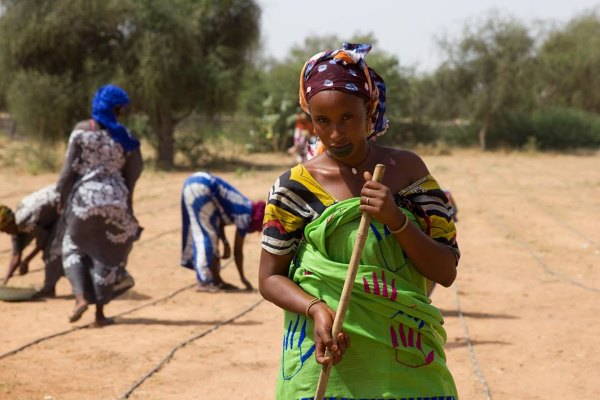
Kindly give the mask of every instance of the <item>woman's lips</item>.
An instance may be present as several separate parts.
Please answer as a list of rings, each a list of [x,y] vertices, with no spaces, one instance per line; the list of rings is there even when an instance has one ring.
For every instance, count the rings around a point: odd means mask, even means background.
[[[328,150],[330,152],[334,155],[340,157],[346,156],[350,154],[352,152],[353,148],[352,142],[347,144],[339,146],[330,146]]]

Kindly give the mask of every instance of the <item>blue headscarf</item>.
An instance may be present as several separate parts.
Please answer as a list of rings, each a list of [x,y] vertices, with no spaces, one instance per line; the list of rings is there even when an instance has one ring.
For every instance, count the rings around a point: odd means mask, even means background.
[[[114,113],[114,108],[118,106],[123,106],[129,104],[129,98],[126,91],[114,85],[109,84],[101,87],[96,93],[92,101],[92,118],[103,126],[109,133],[112,139],[121,145],[126,153],[139,148],[140,142],[122,125],[118,122]]]

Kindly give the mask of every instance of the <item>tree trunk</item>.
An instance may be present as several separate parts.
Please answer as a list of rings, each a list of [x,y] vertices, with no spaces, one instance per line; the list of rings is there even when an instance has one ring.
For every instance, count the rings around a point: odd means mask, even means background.
[[[154,132],[156,132],[158,138],[157,161],[158,167],[164,169],[171,169],[174,165],[174,132],[176,123],[173,117],[162,110],[157,112],[155,117],[152,122]]]
[[[488,133],[491,118],[490,115],[487,115],[484,120],[483,124],[480,130],[479,131],[479,141],[480,149],[484,152],[487,148],[486,141],[487,131]]]

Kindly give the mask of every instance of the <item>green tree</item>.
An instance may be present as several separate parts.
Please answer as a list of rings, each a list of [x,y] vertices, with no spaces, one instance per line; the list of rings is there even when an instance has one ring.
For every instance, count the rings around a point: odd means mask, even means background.
[[[121,80],[133,93],[137,108],[147,115],[154,141],[157,148],[159,166],[172,167],[174,158],[174,132],[177,124],[195,110],[208,115],[235,108],[236,102],[238,76],[242,73],[249,60],[258,38],[260,10],[253,0],[135,0],[132,15],[127,24],[128,35],[121,72]]]
[[[61,137],[75,121],[88,116],[90,96],[99,85],[112,81],[118,83],[131,93],[134,112],[142,114],[148,123],[151,142],[155,144],[160,166],[171,167],[174,160],[174,131],[177,123],[194,111],[211,115],[235,109],[238,78],[249,61],[258,38],[260,9],[253,0],[7,0],[2,3],[6,10],[0,18],[0,93],[5,93],[9,109],[22,128],[38,137],[54,139]]]
[[[512,18],[493,13],[480,23],[466,25],[460,38],[455,41],[442,41],[441,46],[448,57],[438,72],[440,77],[446,80],[446,92],[453,91],[464,96],[463,110],[470,110],[467,116],[480,125],[479,142],[482,149],[487,147],[486,136],[492,124],[508,112],[532,109],[534,101],[534,87],[531,83],[534,59],[535,42],[528,30],[522,23]],[[449,105],[454,96],[446,96]]]
[[[8,108],[18,122],[20,130],[39,139],[52,140],[62,138],[76,120],[89,115],[89,101],[92,90],[112,75],[119,47],[123,44],[125,37],[121,28],[128,8],[120,2],[111,0],[11,0],[2,2],[4,11],[0,18],[0,93],[4,93]]]
[[[552,31],[545,40],[539,52],[538,61],[540,82],[539,93],[539,102],[541,106],[563,106],[582,109],[591,112],[600,113],[600,17],[597,12],[587,12],[573,19],[563,28],[559,28]]]

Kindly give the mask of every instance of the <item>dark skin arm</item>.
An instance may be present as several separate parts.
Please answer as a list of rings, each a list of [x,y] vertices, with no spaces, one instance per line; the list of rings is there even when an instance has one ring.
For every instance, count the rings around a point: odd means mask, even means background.
[[[314,297],[305,292],[288,277],[288,269],[294,254],[284,255],[275,255],[268,252],[263,249],[261,253],[259,273],[259,291],[265,299],[284,309],[303,315],[307,307]],[[324,303],[320,302],[311,307],[308,315],[314,322],[314,338],[316,345],[316,361],[321,364],[337,364],[350,344],[349,336],[343,332],[339,333],[337,337],[333,338],[331,333],[335,312]],[[326,349],[331,354],[326,356]]]
[[[15,241],[18,234],[18,230],[17,226],[14,221],[2,230],[2,231],[11,235],[13,242],[12,254],[6,274],[3,280],[3,284],[5,286],[14,273],[16,269],[20,264],[21,261],[22,251],[16,243]]]
[[[244,264],[243,249],[244,241],[245,237],[237,230],[236,231],[234,242],[234,260],[241,280],[247,290],[252,290],[253,288],[251,284],[245,276],[244,271]]]
[[[221,257],[221,259],[228,259],[231,255],[231,248],[226,236],[224,229],[224,225],[222,223],[221,225],[218,234],[219,235],[219,239],[221,239],[223,246],[223,253]]]
[[[68,146],[64,164],[57,183],[57,190],[60,196],[60,199],[58,207],[61,213],[66,206],[69,195],[73,186],[79,177],[73,168],[73,164],[79,156],[81,150],[77,144],[70,141]],[[83,129],[89,122],[80,122],[75,127],[75,129]]]
[[[16,252],[18,253],[13,253],[8,268],[7,273],[3,281],[3,285],[6,285],[10,279],[21,262],[21,252]]]
[[[132,208],[133,206],[133,195],[136,183],[142,172],[143,168],[143,161],[140,148],[133,150],[127,154],[126,163],[123,170],[123,176],[125,180],[126,185],[129,191],[128,202],[129,207]]]
[[[393,195],[417,180],[429,174],[428,169],[420,157],[411,152],[391,149],[372,144],[372,165],[367,165],[364,169],[371,172],[377,162],[382,163],[386,166],[386,172],[382,183],[370,181],[371,173],[366,171],[362,177],[340,169],[337,164],[328,159],[326,155],[320,155],[320,159],[314,158],[305,164],[309,171],[323,187],[337,199],[344,199],[356,196],[361,196],[361,211],[365,211],[373,218],[394,230],[402,226],[405,217],[394,201]],[[451,248],[434,240],[421,231],[415,224],[409,223],[408,227],[400,233],[395,234],[396,239],[422,275],[431,280],[447,287],[452,284],[456,276],[456,256]],[[369,206],[365,205],[369,197]]]
[[[19,273],[22,275],[28,274],[29,264],[34,257],[41,251],[46,247],[50,233],[47,229],[38,226],[35,229],[35,237],[36,237],[34,249],[22,260],[19,266]]]
[[[434,240],[423,232],[413,223],[409,222],[406,228],[401,232],[394,234],[396,240],[423,276],[446,287],[451,286],[456,277],[456,257],[451,248]],[[373,218],[389,227],[392,231],[402,227],[407,218],[395,204],[392,191],[389,187],[381,183],[371,181],[371,173],[365,171],[364,176],[365,182],[361,191],[361,211],[365,211]],[[420,177],[428,175],[428,170],[419,157],[414,162],[415,174]],[[370,201],[367,206],[367,197]]]
[[[42,250],[42,249],[43,248],[36,244],[35,248],[20,262],[19,267],[19,271],[20,275],[24,275],[28,273],[29,268],[29,264],[34,257]]]

